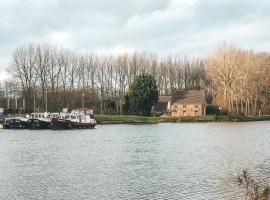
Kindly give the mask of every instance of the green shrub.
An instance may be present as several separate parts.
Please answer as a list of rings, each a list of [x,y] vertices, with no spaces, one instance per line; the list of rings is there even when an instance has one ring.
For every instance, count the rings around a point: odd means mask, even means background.
[[[206,115],[219,115],[220,113],[219,107],[216,105],[207,105],[206,110]]]

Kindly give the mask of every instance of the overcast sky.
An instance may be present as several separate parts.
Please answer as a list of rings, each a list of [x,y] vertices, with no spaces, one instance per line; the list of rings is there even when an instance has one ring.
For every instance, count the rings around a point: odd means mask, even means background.
[[[104,53],[120,53],[127,50],[149,51],[162,55],[172,54],[192,56],[206,55],[220,42],[226,41],[240,47],[266,51],[270,51],[270,0],[0,0],[0,76],[3,75],[3,68],[7,65],[15,48],[28,43],[45,43],[55,44],[71,50]]]

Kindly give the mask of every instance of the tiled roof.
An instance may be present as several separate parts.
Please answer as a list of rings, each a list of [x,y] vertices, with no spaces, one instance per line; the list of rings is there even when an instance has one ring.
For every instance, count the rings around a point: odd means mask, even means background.
[[[167,109],[168,103],[166,102],[158,102],[155,107],[156,111],[164,112],[168,110]]]
[[[205,100],[205,92],[202,90],[187,90],[185,91],[175,91],[172,96],[171,102],[173,103],[171,104],[188,104],[204,104]]]
[[[159,102],[170,102],[172,97],[173,96],[159,96]]]

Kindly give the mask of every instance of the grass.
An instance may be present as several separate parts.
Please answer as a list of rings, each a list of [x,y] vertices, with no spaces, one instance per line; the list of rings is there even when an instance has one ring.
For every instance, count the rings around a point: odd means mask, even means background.
[[[130,123],[146,123],[151,124],[160,122],[158,117],[147,117],[143,116],[127,115],[96,115],[96,117],[97,123],[102,124],[113,124]]]
[[[160,117],[160,122],[213,122],[220,121],[213,115],[208,115],[206,116],[180,116],[182,117],[172,116]]]
[[[229,115],[226,115],[222,116],[218,116],[216,117],[216,121],[233,122],[241,122],[258,121],[265,121],[270,120],[270,116],[269,115],[261,116],[237,116]]]
[[[227,115],[217,115],[219,116],[211,115],[207,115],[205,116],[184,117],[178,117],[178,119],[174,122],[240,122],[257,121],[265,121],[270,120],[270,116],[245,116]]]
[[[227,115],[223,115],[213,116],[215,115],[197,116],[192,117],[184,116],[181,117],[175,116],[151,117],[140,116],[130,115],[96,115],[97,122],[100,124],[112,124],[133,123],[145,123],[150,124],[162,122],[172,123],[175,122],[238,122],[259,121],[263,121],[270,120],[270,116],[239,116]]]

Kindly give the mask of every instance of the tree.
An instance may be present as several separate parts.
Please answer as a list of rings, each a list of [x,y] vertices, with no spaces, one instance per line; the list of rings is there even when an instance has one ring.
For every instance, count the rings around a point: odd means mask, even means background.
[[[206,71],[208,76],[213,97],[213,103],[220,106],[229,113],[236,114],[255,115],[269,113],[269,99],[266,104],[265,98],[269,98],[269,88],[270,84],[269,80],[270,64],[269,53],[257,52],[249,51],[244,49],[240,49],[230,45],[222,44],[208,57]]]
[[[146,74],[142,74],[142,75],[137,76],[131,84],[129,90],[128,97],[129,95],[129,101],[131,108],[132,112],[134,112],[138,114],[149,115],[154,104],[158,102],[159,97],[158,88],[156,81],[153,75]]]
[[[205,58],[191,58],[177,56],[159,57],[149,52],[143,52],[125,53],[117,55],[101,55],[90,53],[78,53],[47,44],[27,45],[17,48],[14,53],[7,68],[8,73],[12,76],[11,82],[16,82],[18,99],[18,107],[23,107],[27,113],[33,111],[33,99],[35,99],[36,106],[45,108],[45,93],[48,97],[48,111],[57,111],[65,107],[71,107],[80,105],[81,93],[89,94],[95,103],[95,105],[89,104],[99,111],[108,113],[109,109],[105,106],[107,100],[112,101],[116,103],[116,110],[111,109],[112,112],[118,114],[136,112],[143,114],[142,111],[132,111],[127,91],[136,76],[143,74],[150,74],[154,76],[158,87],[158,91],[160,95],[170,95],[175,90],[179,90],[204,89],[209,100],[208,103],[214,104],[220,106],[224,110],[234,114],[257,115],[270,113],[270,52],[254,52],[249,50],[238,48],[224,43],[219,46],[209,55]],[[7,100],[10,93],[5,93],[3,98]],[[7,92],[14,91],[10,87]],[[10,98],[10,104],[16,105],[12,103]]]

